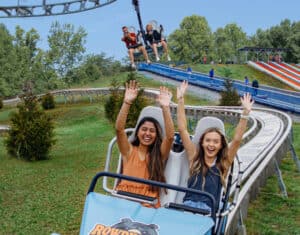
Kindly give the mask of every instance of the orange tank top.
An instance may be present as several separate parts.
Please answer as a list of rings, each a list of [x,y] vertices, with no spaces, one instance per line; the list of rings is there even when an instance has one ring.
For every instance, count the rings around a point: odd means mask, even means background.
[[[122,171],[124,175],[140,178],[147,179],[149,179],[149,174],[147,166],[149,161],[149,157],[148,153],[145,159],[146,160],[141,160],[138,155],[138,148],[135,146],[133,146],[132,152],[130,156],[129,155],[128,160],[127,162],[123,162],[123,166]],[[121,181],[116,188],[116,190],[119,190],[134,193],[143,195],[158,198],[159,200],[159,193],[156,191],[152,191],[149,185],[144,184],[130,181],[122,180]],[[160,207],[160,203],[158,199],[158,203],[153,207],[157,208]],[[149,206],[148,204],[144,204],[142,205]]]

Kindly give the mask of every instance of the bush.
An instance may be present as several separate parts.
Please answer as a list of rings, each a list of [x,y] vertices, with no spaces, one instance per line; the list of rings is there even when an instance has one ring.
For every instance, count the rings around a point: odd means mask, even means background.
[[[231,69],[230,71],[230,68],[223,67],[225,68],[223,68],[224,74],[224,75],[227,79],[228,78],[232,75]]]
[[[3,100],[1,96],[0,98],[0,109],[4,108],[3,107]]]
[[[22,103],[18,107],[18,112],[12,114],[10,128],[7,139],[5,140],[5,144],[8,152],[10,156],[27,160],[43,160],[49,158],[49,152],[51,147],[54,143],[54,131],[53,133],[54,126],[52,121],[50,117],[41,109],[39,107],[36,97],[31,94],[27,94],[22,98]]]
[[[53,95],[50,93],[48,93],[42,97],[42,107],[46,110],[50,109],[54,109],[55,107],[55,103]]]
[[[221,92],[220,104],[218,105],[223,106],[239,106],[240,104],[240,98],[237,91],[233,86],[233,81],[230,79],[226,79],[225,82],[224,87],[225,85],[225,90]]]
[[[114,77],[111,83],[110,94],[106,100],[104,105],[105,111],[105,117],[113,123],[115,122],[118,112],[119,111],[122,104],[122,98],[121,91],[119,87],[119,85],[116,79]]]
[[[119,88],[119,84],[114,80],[113,79],[111,86],[112,84],[112,88],[110,89],[111,93],[105,103],[105,116],[114,124],[123,102],[124,97],[123,93],[125,92]],[[144,96],[144,90],[140,89],[137,97],[133,103],[130,108],[130,111],[128,117],[127,116],[126,128],[130,127],[134,127],[141,111],[142,109],[150,104],[149,100]],[[132,72],[128,74],[127,83],[131,80],[138,80],[137,74],[134,72]]]

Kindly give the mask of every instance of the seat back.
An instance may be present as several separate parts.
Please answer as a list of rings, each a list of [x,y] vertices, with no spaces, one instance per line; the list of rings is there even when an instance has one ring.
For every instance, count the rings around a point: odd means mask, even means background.
[[[187,159],[185,156],[185,151],[179,152],[179,153],[172,151],[171,151],[167,161],[165,169],[165,173],[166,183],[186,187],[187,185],[187,179],[185,179],[184,174],[185,171],[188,170],[188,164],[186,164]],[[176,191],[172,190],[167,190],[167,192],[164,191],[166,190],[161,190],[160,195],[160,201],[162,206],[168,203],[172,202],[176,202],[176,200],[178,196],[181,192]]]
[[[140,114],[135,127],[132,133],[129,138],[130,143],[132,140],[133,142],[134,137],[136,134],[136,129],[141,120],[146,117],[151,117],[157,120],[161,128],[162,132],[162,138],[166,137],[165,136],[165,128],[163,116],[162,111],[162,109],[158,107],[152,106],[148,106],[144,108],[143,109]]]
[[[187,187],[187,183],[189,175],[189,164],[188,159],[186,155],[186,152],[183,147],[179,133],[175,133],[175,136],[173,146],[166,164],[165,171],[165,176],[167,184],[172,184],[178,186]],[[161,190],[160,197],[161,205],[165,205],[172,202],[175,203],[181,203],[185,193],[177,191],[172,190],[168,190],[167,193],[163,190]]]
[[[207,129],[211,128],[215,128],[219,129],[221,133],[225,136],[225,129],[223,121],[218,118],[210,116],[206,116],[208,117],[204,117],[199,120],[196,127],[194,136],[192,140],[195,145],[196,145],[198,151],[199,149],[199,142],[201,137]]]
[[[168,160],[165,170],[165,175],[167,183],[168,183],[184,187],[187,187],[187,183],[189,176],[189,162],[188,157],[185,150],[178,153],[171,151]],[[198,151],[199,142],[201,137],[207,128],[215,127],[218,128],[225,136],[225,131],[224,124],[221,120],[215,117],[204,117],[199,120],[196,127],[194,136],[192,138],[193,143],[197,146]],[[176,192],[169,190],[167,194],[161,191],[161,204],[163,205],[169,202],[182,203],[185,193],[181,192]]]

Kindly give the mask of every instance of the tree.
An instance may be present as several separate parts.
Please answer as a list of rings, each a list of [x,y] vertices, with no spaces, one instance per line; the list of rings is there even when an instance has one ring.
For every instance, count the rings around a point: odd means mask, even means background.
[[[105,57],[105,53],[102,53],[98,55],[90,55],[86,56],[83,62],[80,66],[75,68],[68,71],[64,79],[67,83],[68,84],[76,83],[79,84],[83,84],[89,81],[94,81],[99,79],[105,76],[110,76],[118,73],[122,71],[122,65],[117,61],[110,57]]]
[[[286,48],[288,40],[287,40],[291,35],[292,31],[291,24],[290,20],[286,19],[286,20],[281,21],[280,25],[273,26],[269,29],[268,34],[269,32],[269,39],[271,44],[273,48]]]
[[[293,62],[296,63],[300,63],[300,21],[292,24],[291,32],[292,30],[292,32],[290,36],[288,37],[287,42],[287,47],[289,50],[287,53],[287,58],[286,56],[287,61]]]
[[[115,123],[117,116],[123,101],[123,97],[121,93],[120,86],[120,85],[115,78],[113,78],[111,83],[110,94],[106,100],[105,103],[104,107],[105,109],[105,115],[107,119],[111,121],[111,123]]]
[[[11,127],[8,133],[8,137],[5,142],[7,150],[10,156],[27,160],[43,160],[49,158],[49,152],[51,147],[54,143],[54,131],[53,133],[54,126],[52,120],[38,105],[37,99],[30,91],[26,91],[25,95],[22,98],[22,103],[18,105],[18,112],[14,113],[11,117]]]
[[[0,68],[1,72],[0,77],[0,95],[4,96],[14,96],[20,94],[24,84],[28,82],[34,83],[34,88],[33,92],[34,94],[43,92],[50,89],[55,89],[60,85],[57,79],[56,72],[52,69],[51,64],[47,57],[45,52],[38,47],[37,44],[40,39],[40,37],[36,30],[32,29],[26,32],[19,26],[15,27],[15,35],[10,35],[7,29],[2,25],[0,25]]]
[[[213,58],[214,60],[221,61],[225,62],[227,59],[229,55],[227,47],[226,40],[226,36],[223,28],[218,28],[214,34],[214,43],[215,47],[214,48],[214,53],[215,51]]]
[[[220,60],[223,62],[230,61],[237,62],[240,58],[239,59],[238,49],[239,49],[244,46],[247,42],[247,38],[246,33],[243,32],[241,28],[236,25],[238,24],[229,24],[224,27],[224,29],[219,27],[214,34],[214,40],[215,56],[216,54],[215,60],[219,61]]]
[[[100,75],[97,79],[101,76],[110,76],[120,72],[122,69],[121,63],[117,61],[116,61],[111,57],[107,57],[105,53],[100,53],[102,54],[95,55],[91,55],[87,56],[85,61],[84,64],[89,68],[93,67],[91,66],[96,66],[100,74]]]
[[[57,70],[59,77],[63,78],[67,73],[81,62],[83,54],[85,51],[84,45],[86,41],[87,32],[80,26],[76,32],[73,25],[69,24],[65,24],[61,26],[59,22],[57,21],[51,25],[50,31],[50,35],[48,37],[48,41],[50,49],[47,53],[48,58],[52,63],[52,68]]]
[[[272,47],[271,43],[269,39],[269,32],[267,31],[261,30],[263,29],[259,29],[255,32],[257,33],[251,37],[250,38],[251,44],[250,46],[262,47],[266,48],[270,48]]]
[[[283,52],[282,55],[285,61],[290,62],[299,63],[300,40],[300,36],[299,29],[300,31],[299,21],[291,23],[291,21],[285,18],[279,25],[273,26],[269,29],[265,30],[259,29],[255,32],[257,33],[251,37],[251,44],[256,47],[275,48],[283,48],[288,50],[287,52]]]
[[[227,78],[228,79],[225,79],[224,87],[225,85],[225,90],[221,92],[221,97],[219,103],[220,106],[239,106],[240,104],[240,98],[237,91],[233,86],[233,82],[232,80]]]
[[[35,91],[38,93],[42,93],[46,91],[57,89],[65,86],[64,82],[60,79],[58,79],[57,73],[51,65],[51,62],[50,62],[46,52],[39,50],[38,53],[35,58],[35,62],[32,66],[32,72],[34,79]]]
[[[17,80],[17,75],[16,71],[17,65],[17,61],[13,43],[13,37],[9,32],[6,27],[2,24],[0,24],[0,72],[1,70],[0,77],[0,96],[10,96],[16,94]]]
[[[39,38],[38,33],[33,29],[26,32],[18,26],[15,29],[15,36],[10,35],[5,27],[2,24],[0,27],[0,67],[1,71],[0,80],[0,93],[5,96],[10,96],[19,94],[20,90],[23,85],[25,81],[33,80],[33,69],[35,62],[35,58],[38,52],[37,45]]]
[[[74,68],[68,71],[65,77],[64,76],[64,81],[70,86],[72,84],[83,84],[87,82],[88,82],[88,75],[86,73],[85,69],[83,69],[83,66],[79,66],[81,67]]]
[[[205,18],[201,16],[195,15],[191,16],[187,17],[186,16],[180,24],[180,29],[175,30],[170,36],[169,34],[168,42],[170,47],[178,60],[182,60],[188,62],[198,61],[202,60],[203,56],[211,52],[213,39],[212,35],[211,30]]]
[[[112,88],[110,89],[111,93],[105,103],[105,116],[113,123],[115,123],[118,114],[123,102],[124,96],[123,91],[119,88],[120,86],[116,80],[113,80],[111,86],[112,84]],[[150,104],[149,100],[144,96],[144,90],[140,89],[137,97],[132,104],[130,108],[130,112],[127,118],[126,127],[126,128],[133,127],[135,126],[140,113],[143,108]],[[127,82],[131,80],[138,80],[138,75],[134,72],[130,72],[128,75],[126,83]]]
[[[223,69],[223,73],[226,78],[230,78],[230,77],[232,74],[231,70],[227,67],[224,67]],[[225,83],[226,85],[226,82]]]
[[[17,26],[15,31],[14,44],[16,53],[17,61],[17,69],[18,75],[17,79],[23,84],[28,82],[29,81],[33,82],[34,80],[34,76],[33,69],[35,62],[35,58],[38,53],[37,43],[40,37],[36,30],[32,29],[27,32],[26,32],[19,26]]]

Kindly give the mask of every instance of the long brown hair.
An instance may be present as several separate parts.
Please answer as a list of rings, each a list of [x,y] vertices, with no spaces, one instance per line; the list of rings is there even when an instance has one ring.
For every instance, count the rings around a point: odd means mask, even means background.
[[[157,120],[151,117],[144,117],[138,124],[132,144],[134,146],[139,146],[140,142],[137,136],[137,134],[142,124],[143,124],[147,121],[153,123],[155,127],[156,132],[156,136],[155,140],[152,145],[150,145],[148,150],[149,156],[148,166],[149,178],[151,180],[157,181],[165,183],[166,181],[164,174],[165,163],[162,157],[160,149],[161,148],[162,140],[162,130]],[[151,187],[151,190],[158,191],[158,187]]]
[[[203,187],[205,183],[205,177],[207,173],[208,169],[208,167],[206,163],[205,164],[204,151],[202,145],[204,138],[207,133],[215,132],[219,134],[221,137],[221,143],[222,147],[221,148],[217,154],[216,165],[219,170],[222,184],[225,188],[226,186],[225,184],[227,172],[229,168],[228,159],[228,144],[225,137],[222,133],[218,128],[209,128],[204,132],[200,138],[199,143],[199,149],[192,161],[192,163],[190,169],[190,176],[193,176],[198,174],[201,173],[203,178]]]

